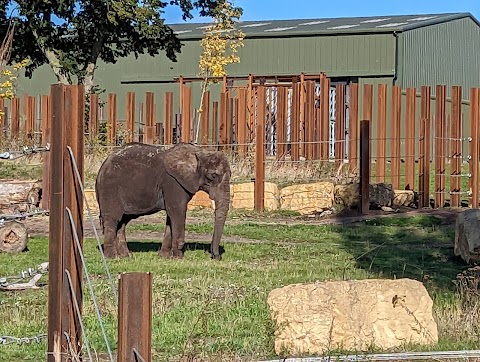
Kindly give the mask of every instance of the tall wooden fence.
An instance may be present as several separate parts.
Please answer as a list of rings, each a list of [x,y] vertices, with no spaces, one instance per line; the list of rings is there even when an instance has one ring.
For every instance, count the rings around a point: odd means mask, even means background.
[[[91,95],[86,137],[91,140],[102,138],[107,145],[115,146],[132,141],[167,145],[179,142],[195,141],[201,144],[216,145],[219,149],[242,156],[251,155],[256,164],[257,193],[262,193],[265,166],[267,162],[299,163],[325,161],[332,162],[339,166],[346,164],[350,172],[356,172],[359,164],[359,124],[362,119],[371,120],[370,155],[372,163],[372,182],[390,182],[395,189],[410,189],[418,192],[420,206],[429,206],[432,194],[434,207],[445,207],[447,195],[451,207],[460,206],[466,199],[472,207],[478,207],[478,169],[480,100],[478,87],[467,90],[455,85],[449,89],[452,97],[447,97],[446,85],[422,86],[420,92],[413,88],[402,90],[399,86],[362,84],[334,84],[324,75],[302,75],[280,79],[259,79],[249,75],[244,83],[224,81],[219,94],[205,92],[200,113],[192,107],[192,83],[180,77],[178,107],[174,108],[174,93],[166,92],[161,99],[155,99],[155,93],[147,92],[141,105],[136,102],[137,93],[127,92],[125,105],[117,104],[117,94],[110,94],[103,102],[98,95]],[[21,138],[38,142],[48,139],[49,95],[38,97],[25,95],[2,104],[6,114],[0,126],[3,142]],[[117,112],[120,106],[125,107],[125,119],[118,119]],[[157,119],[157,108],[161,110],[161,119]],[[468,94],[469,101],[462,100]]]

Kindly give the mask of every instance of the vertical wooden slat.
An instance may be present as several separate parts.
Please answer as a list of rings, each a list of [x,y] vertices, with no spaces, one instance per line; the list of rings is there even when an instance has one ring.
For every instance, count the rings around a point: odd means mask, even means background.
[[[406,138],[405,142],[406,146],[405,165],[405,177],[406,183],[405,190],[414,190],[415,176],[415,134],[416,96],[416,88],[408,88],[406,92],[406,122],[405,126],[406,130]]]
[[[446,85],[437,85],[436,90],[436,102],[435,125],[435,204],[435,208],[443,207],[445,202],[445,197],[444,193],[445,189],[445,131],[446,115],[445,111],[446,107]]]
[[[135,96],[136,96],[135,92],[127,92],[126,111],[126,124],[127,138],[127,142],[133,142],[134,137],[135,117]]]
[[[23,131],[24,137],[28,137],[28,136],[30,132],[29,127],[30,123],[28,119],[30,111],[29,110],[30,105],[29,102],[29,97],[28,93],[24,93],[23,95],[23,99],[21,103],[22,110],[22,114],[21,118],[23,121]]]
[[[330,91],[330,82],[329,78],[323,77],[320,80],[320,110],[321,114],[320,121],[320,153],[320,160],[325,161],[329,160],[329,141],[330,121],[329,117]]]
[[[291,158],[293,162],[299,161],[300,155],[300,117],[299,113],[300,109],[300,89],[301,85],[296,82],[292,84],[292,103],[291,126]]]
[[[212,128],[212,143],[216,145],[218,145],[219,140],[218,139],[218,113],[218,102],[216,101],[212,103]]]
[[[451,122],[450,133],[451,143],[450,152],[451,162],[450,166],[451,170],[450,182],[451,200],[451,207],[461,207],[461,178],[461,141],[460,139],[462,126],[461,128],[462,89],[460,86],[452,86],[451,113]]]
[[[363,87],[363,120],[369,120],[373,125],[373,85],[369,84],[364,84]],[[372,157],[371,153],[372,151],[372,141],[370,137],[369,144],[370,142],[369,149],[370,154],[369,157],[371,163]]]
[[[253,142],[254,139],[255,129],[254,123],[255,119],[255,104],[254,95],[255,91],[253,87],[253,75],[249,74],[248,78],[247,89],[247,124],[248,132],[247,134],[248,138],[248,142]]]
[[[154,92],[146,92],[145,99],[145,109],[146,113],[145,130],[145,143],[149,144],[153,144],[155,136],[155,125],[154,100]]]
[[[172,144],[173,140],[173,128],[172,124],[173,112],[173,92],[166,92],[164,98],[164,124],[163,122],[164,130],[164,145],[168,145]]]
[[[50,206],[50,152],[43,152],[42,155],[42,195],[41,208],[48,210]],[[42,123],[42,144],[45,145],[48,143],[51,144],[51,120],[50,95],[42,95],[41,101]]]
[[[222,92],[220,96],[220,130],[219,128],[220,135],[220,139],[221,149],[225,150],[228,146],[228,125],[227,127],[228,119],[228,99],[229,101],[228,93],[224,92]],[[260,107],[260,105],[257,106]]]
[[[371,164],[370,155],[370,144],[371,146],[370,137],[371,121],[367,119],[361,120],[360,141],[360,199],[361,197],[360,205],[360,209],[361,213],[365,215],[369,213],[369,199],[370,177],[370,168]]]
[[[386,142],[387,132],[386,134],[387,126],[387,84],[378,84],[378,94],[377,117],[377,139],[376,162],[376,181],[380,183],[381,182],[385,182],[386,160]]]
[[[278,91],[277,116],[277,150],[276,159],[280,160],[284,159],[286,152],[286,145],[287,137],[286,130],[288,106],[287,102],[288,100],[288,88],[284,87],[280,87]]]
[[[349,86],[349,148],[348,152],[349,158],[349,172],[352,172],[357,169],[358,163],[358,106],[359,102],[358,97],[358,83],[354,83]]]
[[[138,361],[151,362],[152,358],[151,344],[152,314],[152,291],[153,279],[151,273],[137,272],[120,274],[119,283],[118,318],[118,324],[117,328],[118,338],[118,351],[117,362],[129,362]],[[135,351],[141,355],[138,356]]]
[[[431,88],[428,86],[422,86],[421,91],[421,111],[420,144],[420,150],[421,156],[419,160],[419,208],[428,207],[430,204],[430,140],[431,134],[430,130],[431,124],[431,113],[430,106]]]
[[[247,148],[246,149],[247,137],[247,90],[248,89],[244,88],[239,89],[238,116],[237,122],[238,124],[238,136],[237,140],[239,147],[239,151],[240,155],[245,155]]]
[[[305,100],[306,92],[305,75],[303,72],[300,74],[299,91],[299,111],[298,109],[299,116],[298,120],[299,124],[298,123],[299,129],[299,151],[302,156],[306,158],[307,156],[306,152],[305,135],[306,122],[305,115]]]
[[[18,138],[19,137],[20,127],[20,99],[17,97],[15,97],[11,99],[11,139],[13,140]]]
[[[470,207],[475,208],[479,208],[479,177],[478,173],[479,169],[479,146],[480,144],[479,139],[480,131],[479,133],[480,119],[480,88],[470,88],[470,132],[471,138],[469,150],[470,155],[469,164],[469,172],[471,176],[469,180],[469,187],[471,192]]]
[[[304,113],[305,117],[305,156],[307,160],[313,160],[315,155],[315,149],[317,146],[315,143],[315,123],[314,125],[315,117],[315,81],[306,81],[305,84],[306,88],[305,103],[305,109]]]
[[[112,93],[111,92],[108,96],[108,136],[107,141],[109,145],[113,145],[114,146],[116,145],[117,133],[117,129],[116,125],[117,121],[117,103],[116,94]]]
[[[257,90],[258,98],[257,102],[258,108],[256,139],[255,179],[254,192],[254,206],[256,211],[264,211],[264,193],[265,171],[265,116],[266,118],[265,109],[265,90],[264,86],[258,86]]]
[[[392,86],[392,131],[391,136],[392,140],[391,155],[391,182],[394,189],[400,189],[400,160],[401,138],[401,88],[398,86]]]
[[[182,141],[187,143],[191,141],[191,108],[192,96],[191,87],[187,86],[182,86],[183,92],[182,102],[183,102],[181,114],[181,123],[182,121],[181,130],[181,137]]]
[[[210,92],[206,91],[203,96],[202,108],[201,117],[201,144],[208,144],[209,128],[209,122],[210,114],[209,116],[210,106]]]
[[[99,128],[98,118],[99,108],[98,110],[99,104],[99,99],[98,94],[94,93],[90,94],[90,99],[89,120],[89,135],[91,140],[95,139],[98,135],[98,126]]]
[[[336,84],[336,99],[335,122],[335,156],[337,167],[344,163],[345,155],[345,84]]]

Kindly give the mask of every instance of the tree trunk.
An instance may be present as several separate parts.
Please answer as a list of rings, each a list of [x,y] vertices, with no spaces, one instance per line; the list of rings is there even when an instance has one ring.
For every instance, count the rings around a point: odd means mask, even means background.
[[[89,63],[86,69],[86,74],[83,82],[86,96],[87,97],[89,96],[93,88],[94,84],[94,76],[95,64],[91,63]]]
[[[7,214],[29,212],[33,209],[39,206],[41,195],[41,182],[33,180],[27,181],[17,181],[12,180],[8,181],[0,181],[0,214]]]
[[[0,225],[0,252],[13,253],[17,253],[22,252],[26,248],[28,241],[28,234],[26,226],[20,222],[14,221],[10,221]]]

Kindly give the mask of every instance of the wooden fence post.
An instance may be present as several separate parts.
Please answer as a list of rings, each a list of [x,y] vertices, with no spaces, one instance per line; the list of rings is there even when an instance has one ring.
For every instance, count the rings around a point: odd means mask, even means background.
[[[300,99],[301,88],[301,84],[297,82],[292,82],[292,103],[291,110],[292,108],[291,121],[291,161],[295,162],[299,161],[300,157],[300,110],[301,106]]]
[[[287,147],[286,148],[287,136],[287,126],[288,104],[288,89],[285,87],[280,87],[278,91],[277,116],[277,135],[276,142],[277,140],[276,159],[281,160],[285,158]]]
[[[254,202],[255,210],[260,212],[264,210],[264,202],[265,162],[265,120],[265,100],[266,95],[264,86],[258,86],[257,91],[258,96],[257,103],[258,104],[257,113],[256,149],[256,155],[254,195]]]
[[[401,154],[400,156],[401,146],[401,88],[398,86],[392,86],[392,130],[391,135],[392,139],[391,154],[391,184],[394,189],[400,189],[400,162]]]
[[[376,173],[376,182],[385,182],[386,160],[386,144],[387,116],[387,84],[378,84],[378,95],[377,118],[377,139],[376,162],[375,175]]]
[[[118,347],[117,362],[133,362],[140,361],[151,362],[152,358],[151,353],[152,308],[152,273],[134,272],[120,274],[119,283],[118,324]],[[140,358],[137,353],[141,356]]]
[[[117,121],[117,107],[116,94],[110,93],[108,96],[108,128],[107,132],[108,136],[107,139],[107,143],[110,145],[116,146],[117,133],[117,129],[116,125]]]
[[[461,118],[462,98],[462,88],[459,86],[453,86],[452,89],[451,109],[450,146],[450,154],[451,160],[450,167],[451,171],[450,180],[450,207],[461,207],[461,159],[462,149],[461,144],[462,116]]]
[[[431,121],[430,123],[431,116],[430,109],[431,105],[430,101],[431,93],[431,89],[428,85],[421,88],[421,114],[420,135],[419,139],[420,143],[419,152],[420,150],[419,167],[419,208],[428,207],[430,204],[430,153]]]
[[[349,160],[349,172],[352,172],[357,169],[358,165],[358,103],[359,105],[358,96],[358,83],[354,83],[350,85],[349,104],[349,146],[348,150]]]
[[[436,101],[435,124],[435,143],[434,141],[435,153],[435,208],[443,207],[445,203],[445,197],[444,193],[445,189],[445,139],[446,117],[446,85],[437,85],[436,90]]]
[[[182,98],[181,119],[181,140],[187,143],[191,141],[191,110],[192,98],[191,87],[185,85],[181,87],[182,91],[182,95],[181,100]]]
[[[360,205],[360,209],[361,213],[365,215],[369,213],[369,197],[370,175],[370,168],[371,164],[370,153],[370,120],[361,120],[360,139],[360,196],[361,200]]]
[[[469,163],[469,172],[471,176],[469,180],[469,187],[471,191],[470,207],[475,208],[479,208],[479,201],[478,197],[479,193],[479,179],[478,175],[479,167],[479,137],[480,115],[480,88],[470,88],[470,135],[471,137],[469,150],[470,154]]]
[[[134,138],[135,118],[135,109],[136,111],[135,103],[136,105],[135,100],[136,96],[135,92],[127,92],[126,109],[126,127],[127,137],[126,141],[129,142],[133,142]]]
[[[308,81],[304,82],[306,89],[305,95],[304,112],[305,117],[304,120],[304,127],[305,131],[304,134],[305,156],[306,160],[313,160],[318,153],[317,150],[318,148],[316,143],[315,134],[315,81]]]
[[[220,95],[220,131],[219,129],[220,137],[220,141],[221,149],[226,150],[228,147],[229,140],[228,129],[228,93],[222,92]]]
[[[345,157],[345,84],[336,84],[336,99],[335,122],[335,151],[334,151],[336,162],[337,168],[344,163]]]
[[[94,94],[90,94],[89,125],[89,134],[90,140],[94,140],[98,135],[99,125],[98,121],[98,117],[99,109],[98,111],[99,103],[99,99],[98,94],[92,93]]]
[[[155,111],[154,100],[154,92],[146,92],[145,103],[146,118],[145,123],[145,143],[149,144],[153,144],[154,140],[155,132],[155,116],[154,109]]]
[[[328,161],[329,157],[329,141],[330,121],[329,117],[330,91],[330,80],[326,77],[322,77],[320,80],[320,120],[320,153],[320,160],[324,161]]]
[[[80,186],[75,175],[67,146],[70,146],[80,173],[80,177],[83,183],[84,111],[84,86],[68,86],[61,84],[53,84],[51,88],[52,112],[51,169],[49,240],[48,342],[48,353],[47,360],[51,362],[65,361],[69,359],[67,352],[71,347],[74,354],[80,354],[82,349],[80,324],[74,309],[73,296],[76,297],[81,313],[82,303],[82,277],[83,269],[75,239],[73,233],[77,233],[81,248],[83,241],[83,198],[80,193]],[[70,220],[66,211],[67,206],[71,211],[75,229],[72,229]],[[70,272],[72,285],[66,275],[66,271]]]
[[[48,210],[50,206],[50,152],[42,152],[42,162],[43,166],[42,173],[42,200],[41,202],[42,208]],[[45,145],[48,143],[51,143],[51,104],[49,95],[43,95],[41,103],[42,121],[42,144]]]
[[[11,131],[10,135],[11,139],[12,140],[16,139],[19,137],[20,127],[20,101],[18,97],[15,97],[11,99]]]
[[[247,140],[247,90],[248,89],[244,88],[239,89],[238,104],[238,108],[237,131],[237,142],[239,146],[239,154],[243,156],[246,152],[247,148],[246,146]]]
[[[0,140],[5,137],[6,138],[5,128],[6,122],[5,106],[4,99],[2,98],[0,98]]]
[[[405,189],[410,190],[414,190],[415,178],[415,132],[416,124],[415,126],[416,103],[416,88],[408,88],[406,92],[406,116],[405,118],[406,122],[405,126],[406,130],[405,153],[405,176],[406,184]]]
[[[163,124],[164,130],[164,145],[168,145],[172,144],[173,140],[173,127],[172,123],[173,113],[173,92],[166,92],[164,98],[164,120]]]
[[[210,92],[206,91],[203,96],[202,108],[201,117],[201,144],[205,144],[204,145],[208,144],[209,128],[209,121],[210,115],[209,117],[210,105]]]

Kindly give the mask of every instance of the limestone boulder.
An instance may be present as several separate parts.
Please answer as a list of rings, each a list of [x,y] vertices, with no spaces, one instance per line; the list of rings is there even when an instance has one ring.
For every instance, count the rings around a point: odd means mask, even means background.
[[[358,352],[364,352],[373,346],[385,350],[409,343],[432,345],[438,342],[437,326],[432,313],[433,302],[422,283],[409,279],[387,280],[374,279],[370,280],[335,281],[290,285],[271,291],[267,301],[276,326],[275,337],[275,350],[277,354],[287,353],[296,355],[317,354],[321,355],[333,349],[340,349]]]
[[[294,185],[285,187],[280,190],[280,208],[283,210],[297,211],[301,214],[306,214],[314,212],[317,212],[332,208],[334,201],[334,191],[335,187],[333,183],[329,182],[319,182],[317,183]]]
[[[469,209],[460,213],[457,217],[455,228],[454,253],[456,256],[460,256],[466,263],[478,262],[480,259],[480,209]]]
[[[415,191],[411,190],[394,190],[394,194],[393,205],[395,206],[412,207],[416,207],[417,203],[417,194]]]
[[[243,209],[252,210],[254,207],[254,189],[255,185],[254,182],[250,182],[246,183],[232,184],[231,187],[231,207],[234,209]],[[278,188],[275,183],[265,182],[264,191],[264,205],[265,209],[270,211],[279,209],[279,201]]]
[[[375,183],[369,185],[369,191],[370,207],[375,208],[388,207],[392,206],[395,194],[391,184],[383,183]],[[340,184],[335,186],[335,202],[349,208],[358,208],[360,200],[360,187],[358,182],[354,182],[356,183]]]
[[[190,201],[187,206],[188,210],[192,210],[208,208],[210,209],[214,208],[214,203],[206,192],[202,191],[198,191],[193,197]]]

